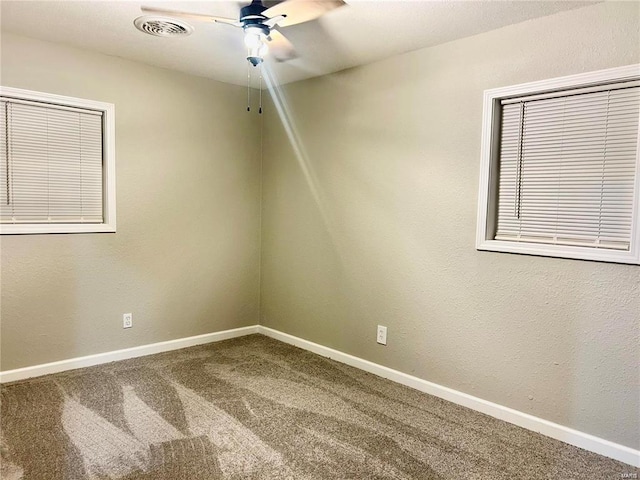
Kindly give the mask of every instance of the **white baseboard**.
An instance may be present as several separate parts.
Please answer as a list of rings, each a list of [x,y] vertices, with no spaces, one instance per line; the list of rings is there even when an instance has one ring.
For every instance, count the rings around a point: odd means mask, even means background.
[[[170,351],[198,345],[210,343],[242,336],[258,333],[258,325],[244,327],[162,342],[81,357],[73,358],[55,362],[0,372],[0,383],[5,383],[75,369],[148,355]]]
[[[582,432],[497,404],[403,373],[392,369],[279,331],[263,326],[258,326],[258,333],[332,359],[404,385],[480,412],[496,418],[592,452],[617,460],[636,467],[640,467],[640,451]]]

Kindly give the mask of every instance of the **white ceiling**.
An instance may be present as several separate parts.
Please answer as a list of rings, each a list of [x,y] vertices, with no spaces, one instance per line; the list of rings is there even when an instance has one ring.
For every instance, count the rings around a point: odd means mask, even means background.
[[[588,5],[595,2],[557,1],[469,1],[347,0],[348,5],[328,13],[319,20],[285,28],[283,32],[294,44],[300,56],[288,62],[271,64],[281,84],[329,73],[417,49],[439,44],[535,18]],[[133,25],[134,19],[142,15],[141,5],[237,18],[240,3],[225,1],[169,1],[147,0],[115,1],[73,1],[63,0],[35,1],[1,0],[2,30],[22,35],[92,50],[238,85],[246,85],[247,68],[241,30],[227,25],[188,21],[196,29],[191,36],[179,38],[152,37],[139,31]]]

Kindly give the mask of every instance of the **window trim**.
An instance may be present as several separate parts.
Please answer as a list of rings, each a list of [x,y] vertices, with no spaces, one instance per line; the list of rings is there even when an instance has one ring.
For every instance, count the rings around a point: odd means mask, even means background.
[[[114,104],[79,98],[15,88],[0,86],[0,95],[20,100],[33,101],[57,105],[101,111],[103,116],[103,223],[93,223],[17,224],[0,224],[0,234],[34,234],[57,233],[116,233],[116,182],[115,159],[115,108]]]
[[[638,142],[638,154],[636,158],[636,174],[632,220],[634,224],[632,229],[630,247],[629,251],[619,251],[600,249],[589,247],[577,247],[538,243],[501,241],[490,238],[495,229],[497,203],[498,155],[500,136],[495,133],[500,127],[500,101],[506,98],[547,93],[564,90],[640,79],[640,63],[626,66],[504,87],[484,90],[480,174],[479,181],[476,250],[598,261],[640,265],[640,131]]]

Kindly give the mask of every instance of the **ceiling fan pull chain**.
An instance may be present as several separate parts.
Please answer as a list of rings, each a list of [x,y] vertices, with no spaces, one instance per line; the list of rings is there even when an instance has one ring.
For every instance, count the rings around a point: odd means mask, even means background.
[[[263,77],[262,73],[263,65],[261,62],[260,67],[260,83],[259,110],[259,114],[262,114],[262,81]]]
[[[250,65],[251,64],[247,63],[247,111],[250,112],[250,104],[251,74]]]

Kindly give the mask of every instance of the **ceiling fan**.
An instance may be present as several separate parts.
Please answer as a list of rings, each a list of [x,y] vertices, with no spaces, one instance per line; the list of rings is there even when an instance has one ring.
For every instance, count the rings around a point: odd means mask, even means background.
[[[290,41],[278,29],[316,19],[327,12],[346,5],[345,0],[285,0],[270,7],[265,6],[261,0],[252,0],[250,4],[241,8],[238,20],[210,15],[184,12],[141,6],[143,12],[160,14],[194,20],[226,24],[244,29],[244,41],[248,51],[247,59],[251,65],[256,66],[262,62],[267,49],[277,61],[285,61],[296,57],[295,49]]]

